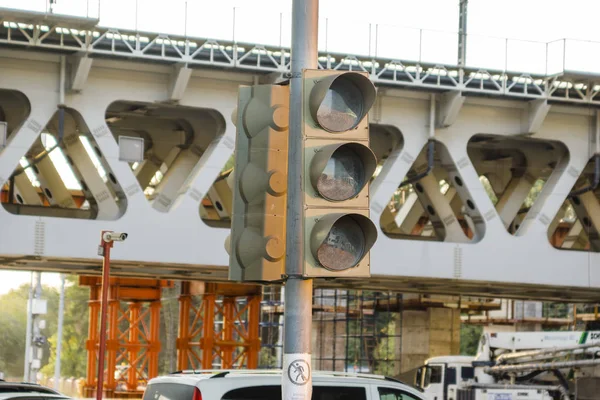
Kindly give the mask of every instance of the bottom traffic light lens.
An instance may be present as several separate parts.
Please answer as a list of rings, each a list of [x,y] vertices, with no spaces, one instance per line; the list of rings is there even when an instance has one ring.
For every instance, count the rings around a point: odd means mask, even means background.
[[[349,146],[342,146],[335,151],[329,159],[317,182],[317,191],[325,198],[334,201],[342,201],[347,200],[358,195],[364,184],[365,179],[364,174],[365,170],[362,158]]]
[[[331,270],[339,271],[351,268],[357,265],[363,257],[365,250],[366,238],[361,225],[351,216],[347,215],[340,218],[333,224],[327,236],[317,250],[317,257],[320,264],[324,267]]]

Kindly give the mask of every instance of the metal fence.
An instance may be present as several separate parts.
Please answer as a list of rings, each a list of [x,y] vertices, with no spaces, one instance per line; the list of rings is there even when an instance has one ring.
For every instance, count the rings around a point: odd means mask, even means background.
[[[315,289],[313,295],[312,356],[313,368],[317,370],[354,372],[368,372],[395,376],[400,374],[402,317],[402,295],[398,293],[332,289]],[[263,290],[260,327],[261,349],[259,360],[259,368],[281,368],[282,358],[283,298],[280,286],[266,286]]]

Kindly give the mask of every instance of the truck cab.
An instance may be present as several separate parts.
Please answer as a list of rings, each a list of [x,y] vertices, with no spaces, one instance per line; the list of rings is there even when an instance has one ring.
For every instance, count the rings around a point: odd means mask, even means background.
[[[465,382],[474,379],[474,369],[472,363],[475,357],[467,356],[442,356],[430,358],[426,360],[424,365],[418,369],[415,378],[415,385],[423,390],[425,397],[429,400],[457,400],[457,390],[459,382]]]

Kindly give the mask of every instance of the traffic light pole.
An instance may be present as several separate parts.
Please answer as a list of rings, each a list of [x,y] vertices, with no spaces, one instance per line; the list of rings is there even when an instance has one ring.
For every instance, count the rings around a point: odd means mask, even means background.
[[[302,69],[316,69],[318,53],[317,49],[318,27],[318,0],[292,0],[292,38],[289,122],[288,180],[286,242],[286,273],[284,323],[284,353],[282,377],[282,400],[310,400],[312,393],[311,343],[312,317],[312,279],[302,279],[304,257],[303,173],[304,156],[302,143],[303,139],[302,130],[303,119],[302,112]]]

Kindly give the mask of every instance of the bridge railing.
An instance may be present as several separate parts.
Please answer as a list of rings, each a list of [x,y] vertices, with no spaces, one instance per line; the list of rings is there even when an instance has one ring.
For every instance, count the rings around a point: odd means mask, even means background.
[[[289,11],[266,10],[251,6],[239,7],[220,6],[191,0],[170,0],[158,10],[155,5],[142,0],[59,0],[51,10],[57,14],[65,14],[99,19],[99,26],[145,32],[156,32],[183,37],[208,38],[223,41],[259,44],[288,49],[291,43],[291,15]],[[359,56],[397,60],[409,60],[421,64],[457,65],[458,32],[425,29],[347,20],[322,16],[319,22],[319,51],[332,54],[350,54]],[[594,63],[591,54],[599,54],[600,42],[565,39],[548,42],[533,41],[468,34],[466,68],[529,73],[535,75],[553,75],[569,71],[600,74],[600,64]],[[0,7],[9,7],[44,12],[50,12],[50,0],[0,0]]]

